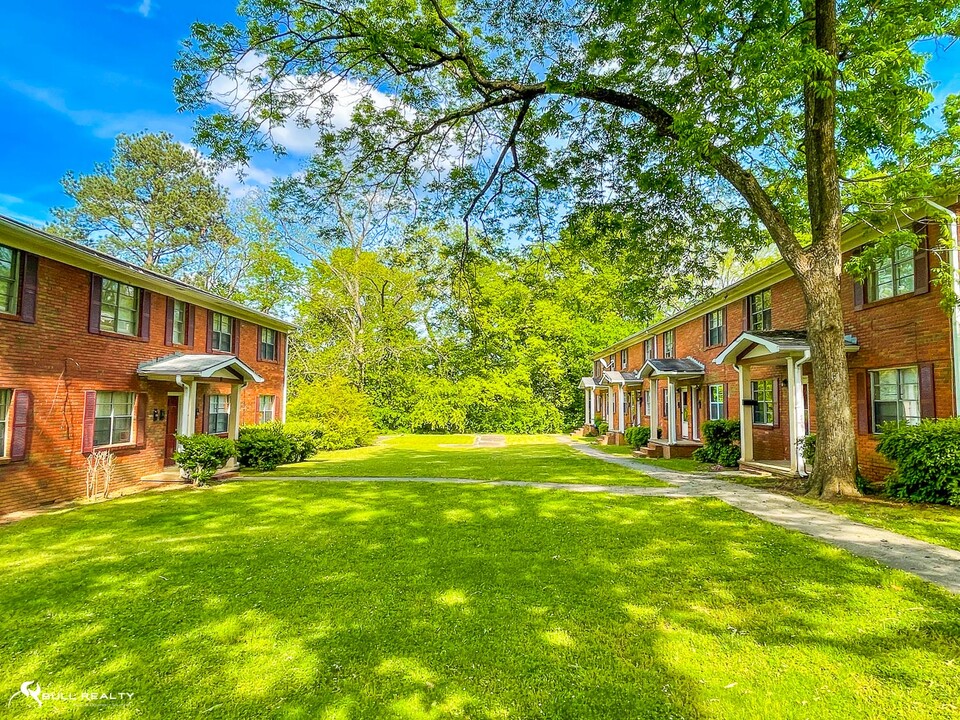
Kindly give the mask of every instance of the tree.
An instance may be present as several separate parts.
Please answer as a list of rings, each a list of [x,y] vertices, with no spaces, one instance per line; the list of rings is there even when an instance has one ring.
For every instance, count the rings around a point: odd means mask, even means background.
[[[352,0],[324,3],[256,0],[244,3],[246,27],[195,25],[192,45],[180,58],[176,91],[185,107],[203,108],[213,99],[229,110],[199,119],[198,138],[236,159],[273,142],[270,131],[283,122],[316,123],[322,152],[346,152],[358,168],[378,167],[386,185],[422,186],[453,198],[443,206],[484,221],[509,209],[542,233],[552,213],[542,211],[546,203],[597,204],[611,200],[644,216],[678,212],[694,218],[717,203],[746,225],[758,218],[797,278],[806,304],[819,429],[813,486],[824,495],[855,494],[856,457],[839,292],[841,227],[844,219],[898,208],[908,200],[929,192],[933,177],[956,172],[955,114],[945,113],[946,131],[938,133],[927,122],[933,100],[918,41],[958,34],[957,2],[859,3],[832,0],[758,1],[599,0],[593,3],[523,0],[404,3]],[[334,123],[338,89],[344,82],[367,89],[367,100],[356,105],[352,124],[341,130]],[[242,91],[225,97],[222,79],[235,80]]]
[[[170,134],[118,135],[110,164],[97,164],[92,174],[82,176],[69,171],[62,180],[64,191],[76,203],[73,207],[52,209],[55,222],[52,231],[65,237],[79,241],[146,268],[170,275],[207,275],[213,267],[198,262],[202,251],[210,252],[235,242],[227,216],[228,204],[225,190],[217,184],[211,163],[173,139]]]

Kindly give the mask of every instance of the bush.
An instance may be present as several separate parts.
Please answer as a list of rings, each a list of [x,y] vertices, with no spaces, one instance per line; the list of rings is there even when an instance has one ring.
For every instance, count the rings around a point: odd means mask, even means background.
[[[881,438],[876,450],[896,464],[896,470],[887,478],[886,491],[891,497],[908,501],[960,505],[960,417],[938,420],[923,420],[919,425],[898,425],[890,422],[881,427]]]
[[[296,396],[288,405],[288,429],[295,429],[300,439],[306,444],[307,435],[313,440],[313,448],[303,457],[307,457],[317,450],[337,450],[368,445],[376,434],[367,398],[343,377],[332,377],[320,382],[298,388]]]
[[[596,425],[598,435],[603,435],[608,432],[609,428],[608,422],[603,421],[599,421]]]
[[[267,424],[241,427],[236,445],[237,459],[241,466],[263,470],[272,470],[290,460],[293,448],[292,444],[281,423],[267,423]]]
[[[180,449],[172,455],[174,460],[188,478],[198,485],[205,485],[220,468],[224,466],[229,459],[235,455],[235,443],[228,439],[206,434],[188,436],[176,436]]]
[[[643,426],[634,426],[626,429],[624,433],[627,444],[637,449],[647,445],[650,439],[651,433],[650,428]]]
[[[740,455],[739,439],[740,431],[740,422],[735,420],[713,420],[704,423],[702,427],[704,446],[696,450],[693,455],[694,459],[700,462],[722,465],[728,467],[735,467],[739,461]]]
[[[291,443],[291,452],[286,462],[301,462],[315,455],[319,448],[319,442],[322,435],[322,429],[317,422],[301,421],[293,421],[284,424],[284,431]]]
[[[799,448],[801,455],[806,462],[808,466],[812,467],[815,458],[816,448],[816,434],[810,434],[798,441]]]

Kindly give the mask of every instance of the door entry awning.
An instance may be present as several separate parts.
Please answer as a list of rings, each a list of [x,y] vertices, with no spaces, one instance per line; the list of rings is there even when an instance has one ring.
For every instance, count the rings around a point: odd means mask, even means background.
[[[806,331],[788,330],[774,330],[770,331],[745,331],[729,344],[714,361],[718,365],[764,364],[781,363],[788,357],[800,357],[810,352]],[[855,352],[860,349],[856,338],[848,335],[844,339],[846,352]]]
[[[170,355],[142,363],[138,366],[138,375],[149,379],[160,380],[173,380],[177,378],[218,380],[229,382],[264,382],[264,378],[234,355],[216,354],[189,354],[175,353]]]

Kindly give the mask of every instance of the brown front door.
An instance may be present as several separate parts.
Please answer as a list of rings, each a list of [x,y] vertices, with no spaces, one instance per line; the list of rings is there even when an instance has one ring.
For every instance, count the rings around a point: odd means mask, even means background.
[[[164,466],[170,466],[174,464],[173,455],[176,450],[176,436],[178,427],[180,396],[168,396],[166,412],[166,429],[164,455]]]

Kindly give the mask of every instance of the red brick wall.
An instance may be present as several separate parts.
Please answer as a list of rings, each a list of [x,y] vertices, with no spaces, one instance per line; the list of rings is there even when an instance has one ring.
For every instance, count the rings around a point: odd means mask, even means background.
[[[28,429],[28,455],[23,462],[0,461],[0,514],[82,496],[85,491],[85,457],[81,452],[84,391],[95,390],[132,391],[149,395],[146,447],[117,450],[118,470],[114,488],[137,482],[141,476],[162,470],[165,421],[152,421],[152,409],[165,409],[167,393],[181,390],[174,384],[142,380],[135,374],[139,363],[178,351],[204,353],[208,315],[205,309],[197,307],[194,348],[164,346],[166,297],[152,293],[149,341],[89,333],[88,328],[90,293],[90,273],[42,257],[39,262],[36,324],[28,324],[0,316],[0,388],[28,389],[32,394],[32,415]],[[255,423],[259,394],[276,394],[278,417],[283,394],[283,364],[257,361],[258,326],[240,321],[240,358],[265,378],[264,384],[249,386],[241,392],[241,424]]]

